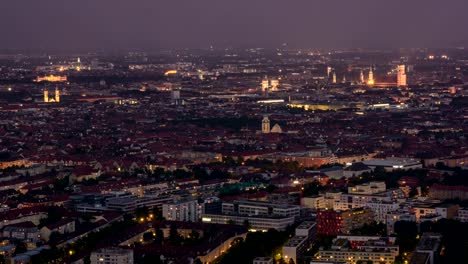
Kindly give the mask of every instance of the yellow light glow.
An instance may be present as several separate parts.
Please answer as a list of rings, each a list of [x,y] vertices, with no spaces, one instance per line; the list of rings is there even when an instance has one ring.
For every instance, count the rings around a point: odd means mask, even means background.
[[[47,82],[66,82],[67,80],[67,76],[62,76],[48,75],[50,76],[38,77],[35,80],[35,82],[49,81]]]
[[[173,74],[177,74],[177,70],[171,70],[167,71],[163,74],[166,76],[173,75]]]

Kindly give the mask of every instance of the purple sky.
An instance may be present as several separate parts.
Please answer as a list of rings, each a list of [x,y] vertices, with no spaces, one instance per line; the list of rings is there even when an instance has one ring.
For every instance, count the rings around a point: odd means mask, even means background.
[[[213,45],[219,47],[234,46],[265,47],[276,47],[285,42],[294,47],[330,48],[343,47],[443,47],[468,46],[468,0],[169,0],[165,1],[155,0],[2,0],[0,4],[0,48],[37,49],[152,49],[176,47],[198,47],[205,48]]]

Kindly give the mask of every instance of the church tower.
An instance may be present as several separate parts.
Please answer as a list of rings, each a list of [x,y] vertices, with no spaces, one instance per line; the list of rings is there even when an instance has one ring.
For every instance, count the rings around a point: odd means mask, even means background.
[[[48,90],[44,90],[43,93],[44,98],[44,102],[47,102],[45,103],[49,102],[49,97]]]
[[[373,86],[375,84],[373,72],[372,65],[370,68],[368,82],[367,84],[370,86]]]
[[[265,116],[262,121],[262,133],[265,134],[270,133],[270,121],[268,117],[266,116]]]
[[[55,91],[55,101],[56,103],[60,102],[60,92],[58,88],[56,88]]]

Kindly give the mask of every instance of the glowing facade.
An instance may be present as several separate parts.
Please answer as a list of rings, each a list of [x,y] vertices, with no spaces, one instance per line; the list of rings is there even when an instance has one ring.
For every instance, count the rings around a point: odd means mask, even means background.
[[[44,102],[47,103],[56,103],[60,102],[60,92],[58,88],[55,89],[54,97],[52,98],[49,97],[49,92],[48,90],[44,90],[43,93]]]
[[[55,102],[58,102],[56,103],[60,102],[60,92],[57,87],[55,90]]]
[[[177,74],[177,70],[168,70],[170,71],[166,71],[164,74],[164,76],[167,76]]]
[[[270,133],[271,129],[270,131],[270,121],[268,117],[266,116],[265,116],[262,121],[262,133],[265,134]]]
[[[368,80],[367,84],[370,86],[373,86],[375,83],[373,72],[372,66],[371,68],[370,66],[369,77],[368,75]]]
[[[45,102],[47,102],[45,103],[49,102],[49,97],[48,92],[49,91],[45,90],[43,91],[44,101]]]
[[[262,80],[261,85],[261,91],[264,92],[268,90],[269,88],[269,81],[267,80]]]
[[[332,83],[336,84],[337,83],[336,74],[337,73],[333,73],[333,76]]]
[[[62,76],[48,75],[50,76],[37,77],[35,81],[37,82],[41,82],[45,81],[50,82],[66,82],[67,80],[67,76]]]
[[[397,81],[397,85],[398,87],[402,87],[407,86],[407,81],[406,74],[405,65],[398,65]]]
[[[365,83],[364,74],[362,70],[361,69],[360,76],[360,83],[363,84]]]
[[[273,91],[278,91],[279,81],[277,80],[271,80],[270,82],[272,92]]]

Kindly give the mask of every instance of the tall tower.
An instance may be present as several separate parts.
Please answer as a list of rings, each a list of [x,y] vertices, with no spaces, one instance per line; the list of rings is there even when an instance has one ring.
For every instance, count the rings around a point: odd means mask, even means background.
[[[262,79],[261,86],[261,91],[264,92],[268,90],[269,88],[269,83],[268,79],[264,79],[263,81]]]
[[[44,102],[47,102],[45,103],[49,102],[49,97],[48,90],[44,90],[43,93],[44,98]]]
[[[398,87],[402,87],[407,86],[407,80],[406,76],[405,65],[398,65],[397,81],[397,85]]]
[[[329,65],[327,68],[327,77],[330,78],[330,75],[332,71],[332,69]]]
[[[277,80],[271,80],[270,82],[271,86],[271,90],[274,91],[278,91],[279,81],[280,80],[275,79]]]
[[[337,83],[336,74],[334,71],[333,76],[332,83],[336,84]]]
[[[263,134],[267,134],[270,133],[271,129],[270,131],[270,121],[268,117],[266,116],[265,116],[262,121],[262,132]]]
[[[362,70],[361,69],[360,76],[360,83],[363,84],[365,83],[364,76],[364,74]]]
[[[60,92],[58,88],[56,88],[55,91],[55,101],[56,103],[60,102]]]
[[[346,83],[346,77],[347,76],[343,75],[342,83]]]
[[[372,66],[371,65],[369,73],[368,82],[367,84],[370,86],[373,86],[375,84],[373,72]]]

